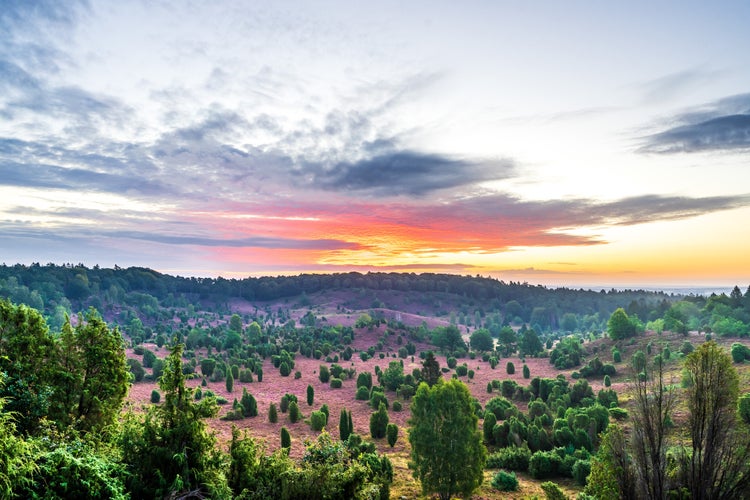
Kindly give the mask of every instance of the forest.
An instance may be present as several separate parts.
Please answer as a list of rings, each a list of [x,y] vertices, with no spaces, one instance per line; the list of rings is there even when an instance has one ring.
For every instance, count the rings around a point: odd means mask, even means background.
[[[750,379],[750,288],[706,296],[632,290],[555,289],[488,278],[437,274],[355,273],[227,280],[174,277],[143,268],[90,268],[80,265],[0,265],[0,498],[24,498],[468,498],[741,498],[750,495],[750,395],[745,393]]]

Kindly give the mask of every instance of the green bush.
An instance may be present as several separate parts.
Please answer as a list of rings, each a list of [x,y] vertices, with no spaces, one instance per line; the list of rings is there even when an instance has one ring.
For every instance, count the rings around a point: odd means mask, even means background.
[[[342,387],[342,380],[339,378],[332,378],[330,381],[330,387],[334,389],[338,389]]]
[[[310,424],[313,431],[320,431],[324,428],[326,424],[327,418],[326,414],[320,410],[311,412],[310,420]]]
[[[357,389],[355,397],[356,400],[367,401],[370,397],[370,392],[368,388],[364,386],[359,386]]]
[[[302,417],[301,412],[298,405],[296,401],[292,401],[289,405],[288,410],[289,415],[289,419],[291,423],[295,423],[299,421]]]
[[[572,476],[580,486],[586,486],[586,482],[591,470],[591,462],[588,460],[577,460],[574,464],[572,470]]]
[[[548,481],[541,484],[541,487],[545,494],[546,500],[567,500],[566,496],[559,486],[553,482]]]
[[[370,433],[373,439],[380,439],[386,436],[386,432],[389,421],[388,414],[385,405],[381,401],[377,411],[371,414],[370,421]]]
[[[609,412],[610,416],[616,420],[623,420],[627,418],[628,414],[627,410],[626,410],[622,408],[616,407],[614,408],[609,408]]]
[[[160,398],[161,398],[160,394],[155,388],[151,393],[150,399],[151,403],[156,404],[160,403]]]
[[[392,406],[392,410],[396,412],[398,412],[402,411],[402,403],[399,401],[394,401]]]
[[[288,430],[286,427],[282,427],[280,432],[281,440],[281,447],[285,449],[289,449],[291,446],[291,436]]]
[[[277,423],[278,419],[278,414],[277,410],[276,405],[275,403],[271,403],[269,407],[268,418],[269,422],[272,423]]]
[[[543,479],[553,477],[558,474],[558,471],[562,463],[562,460],[559,455],[554,452],[548,452],[538,451],[531,455],[529,462],[529,474],[535,479]]]
[[[514,374],[515,372],[515,368],[514,363],[509,361],[506,365],[506,373],[510,375]]]
[[[491,483],[492,487],[499,491],[517,491],[519,485],[518,480],[514,472],[507,472],[502,470],[494,475]]]
[[[388,423],[386,428],[386,432],[387,442],[392,449],[397,441],[398,435],[398,428],[396,424],[392,423]]]
[[[323,383],[328,383],[330,379],[330,371],[327,365],[320,365],[319,368],[319,380]]]
[[[242,369],[239,373],[239,381],[242,383],[251,383],[253,382],[253,378],[252,371],[248,369]]]
[[[489,455],[486,464],[486,468],[493,469],[505,469],[515,471],[524,472],[528,470],[531,456],[531,452],[528,447],[507,447],[499,449],[498,451]]]

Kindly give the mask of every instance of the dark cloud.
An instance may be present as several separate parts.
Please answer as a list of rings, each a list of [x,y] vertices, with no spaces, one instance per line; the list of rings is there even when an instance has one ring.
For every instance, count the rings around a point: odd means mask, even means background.
[[[147,233],[135,231],[118,231],[104,234],[110,237],[135,239],[171,245],[187,245],[213,247],[254,248],[279,249],[314,250],[323,250],[360,249],[358,244],[332,239],[293,239],[283,238],[253,237],[233,239],[208,238],[193,236],[179,236]]]
[[[728,151],[750,149],[750,93],[728,97],[708,105],[703,108],[685,113],[671,120],[675,125],[661,132],[645,137],[645,144],[640,148],[640,152],[651,153],[687,153],[705,151]]]
[[[318,172],[314,173],[314,183],[325,189],[339,191],[382,196],[412,195],[422,196],[438,190],[462,187],[492,180],[507,179],[512,175],[514,170],[512,162],[504,159],[493,164],[456,160],[445,156],[407,151],[397,151],[389,154],[384,154],[354,162],[340,162],[328,169],[318,168]]]

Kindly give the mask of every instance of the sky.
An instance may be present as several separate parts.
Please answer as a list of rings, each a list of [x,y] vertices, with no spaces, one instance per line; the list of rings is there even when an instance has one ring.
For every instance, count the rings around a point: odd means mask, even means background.
[[[143,266],[174,275],[234,278],[315,272],[445,272],[556,286],[710,286],[750,284],[750,3],[743,1],[598,2],[438,1],[106,1],[0,0],[0,262]]]

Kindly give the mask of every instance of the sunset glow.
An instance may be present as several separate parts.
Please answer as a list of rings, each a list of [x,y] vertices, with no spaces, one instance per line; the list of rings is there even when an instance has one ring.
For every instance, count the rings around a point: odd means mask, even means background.
[[[618,5],[587,2],[529,5],[515,2],[389,2],[365,5],[346,2],[166,2],[94,2],[11,3],[0,16],[0,103],[0,260],[7,264],[41,262],[142,266],[180,275],[237,277],[311,272],[384,271],[460,273],[558,286],[665,286],[730,285],[750,283],[750,94],[749,7],[746,2],[656,4],[636,1]]]

